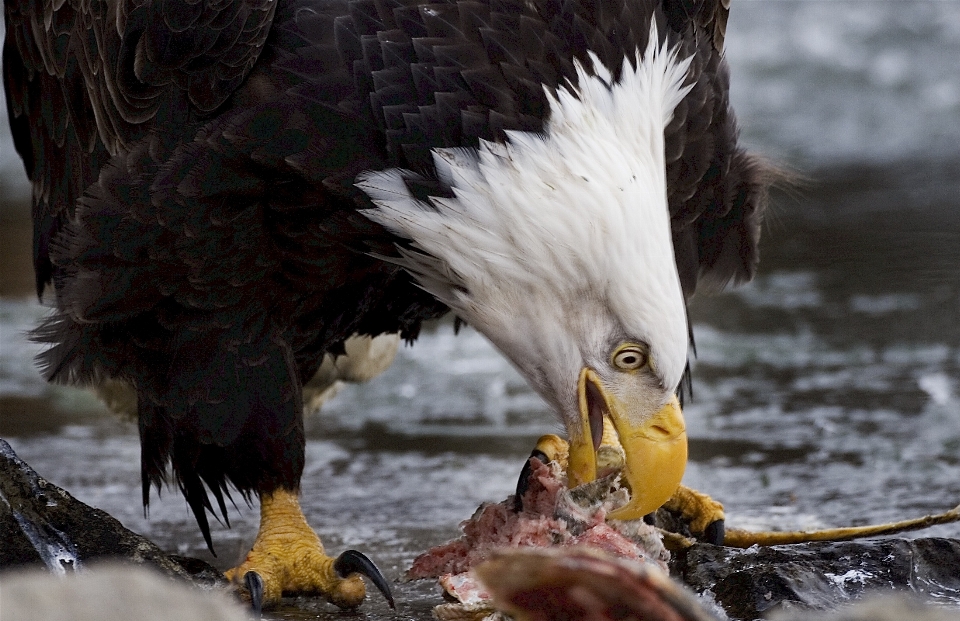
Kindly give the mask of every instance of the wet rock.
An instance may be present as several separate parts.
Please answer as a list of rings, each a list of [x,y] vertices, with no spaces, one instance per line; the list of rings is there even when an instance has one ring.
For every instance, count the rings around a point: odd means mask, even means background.
[[[712,597],[732,619],[749,620],[765,617],[777,610],[797,609],[818,610],[832,609],[872,591],[900,590],[923,596],[960,602],[960,540],[941,538],[914,539],[886,539],[833,543],[827,542],[760,548],[738,549],[699,544],[675,554],[671,564],[672,573],[699,593]]]
[[[60,574],[69,573],[96,559],[112,558],[150,566],[165,575],[182,578],[206,587],[226,583],[222,573],[203,561],[168,555],[149,540],[127,529],[117,520],[108,514],[78,501],[64,490],[45,480],[16,455],[8,443],[0,439],[0,571],[31,566],[46,566],[49,571]]]
[[[248,618],[240,604],[225,593],[200,591],[179,580],[173,580],[152,568],[117,564],[103,565],[94,563],[88,570],[66,576],[57,576],[43,570],[33,570],[4,575],[0,590],[0,621],[242,621]]]

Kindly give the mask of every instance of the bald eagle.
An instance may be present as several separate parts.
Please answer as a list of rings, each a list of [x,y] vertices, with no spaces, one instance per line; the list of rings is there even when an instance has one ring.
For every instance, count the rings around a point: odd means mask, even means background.
[[[699,285],[747,281],[755,272],[760,224],[768,185],[763,165],[739,146],[723,49],[728,0],[6,0],[3,69],[12,134],[32,184],[37,293],[52,285],[57,312],[38,328],[44,373],[51,381],[87,384],[120,381],[136,388],[144,500],[172,474],[212,548],[207,516],[232,488],[261,500],[261,531],[244,564],[227,574],[237,581],[257,575],[268,603],[287,591],[319,592],[340,606],[356,606],[365,596],[356,553],[330,558],[304,520],[297,501],[304,460],[302,389],[328,355],[339,355],[349,337],[399,332],[412,342],[425,321],[451,312],[486,335],[555,411],[568,433],[571,484],[595,476],[595,448],[605,421],[620,435],[633,499],[616,516],[633,519],[659,507],[677,488],[686,458],[685,431],[675,397],[685,373],[690,334],[685,305]]]

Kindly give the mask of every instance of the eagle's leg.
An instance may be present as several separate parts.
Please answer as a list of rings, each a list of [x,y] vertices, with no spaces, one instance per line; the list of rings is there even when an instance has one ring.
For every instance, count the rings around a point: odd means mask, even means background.
[[[318,535],[310,528],[302,512],[296,492],[281,488],[261,496],[261,513],[260,528],[252,548],[240,565],[226,572],[227,578],[239,586],[252,584],[248,574],[252,573],[259,577],[255,591],[262,591],[262,604],[268,606],[276,604],[284,593],[309,594],[321,595],[340,608],[355,608],[361,604],[365,596],[365,585],[359,574],[367,575],[382,592],[392,607],[393,601],[386,581],[374,565],[358,552],[348,551],[336,558],[327,555]],[[255,609],[259,607],[258,594],[251,593]]]
[[[325,553],[321,540],[308,524],[301,510],[297,493],[288,489],[280,488],[272,492],[260,494],[261,512],[260,528],[253,546],[243,563],[227,572],[227,577],[235,584],[247,591],[256,609],[261,604],[269,606],[278,602],[283,594],[319,594],[341,608],[354,608],[361,604],[365,595],[365,586],[359,575],[364,575],[382,592],[392,608],[393,601],[388,584],[377,568],[361,553],[349,549],[335,559]],[[398,348],[400,334],[392,333],[374,337],[355,335],[344,341],[344,353],[339,355],[325,354],[321,366],[303,388],[305,415],[316,413],[324,401],[335,392],[340,382],[361,382],[377,375],[390,365]]]
[[[687,523],[690,530],[700,540],[719,545],[723,543],[725,534],[724,523],[725,518],[723,506],[706,494],[681,485],[667,502],[663,505],[665,509],[680,516]],[[597,476],[602,476],[609,472],[623,467],[625,455],[612,422],[609,418],[605,418],[600,445],[596,450]],[[552,461],[558,462],[566,470],[569,456],[569,444],[557,435],[543,435],[530,455],[545,463]],[[515,499],[515,506],[518,511],[522,508],[522,497],[527,488],[530,468],[529,458],[519,477]]]

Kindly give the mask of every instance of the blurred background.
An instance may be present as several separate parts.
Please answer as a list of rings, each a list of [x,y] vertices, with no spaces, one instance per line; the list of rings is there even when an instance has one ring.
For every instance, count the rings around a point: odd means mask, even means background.
[[[744,528],[810,528],[887,521],[946,510],[960,503],[960,91],[960,2],[921,0],[734,0],[726,44],[732,71],[732,95],[746,145],[808,176],[812,182],[797,195],[775,197],[764,228],[760,274],[754,282],[737,290],[696,299],[692,311],[697,343],[692,402],[686,409],[692,457],[685,481],[725,503],[729,525]],[[332,551],[358,546],[382,563],[388,574],[399,575],[418,551],[456,535],[456,523],[470,515],[479,502],[506,498],[536,437],[559,427],[542,402],[477,332],[467,329],[455,337],[449,322],[428,329],[414,347],[402,347],[393,368],[367,385],[345,387],[308,426],[307,467],[303,482],[306,513]],[[171,490],[153,501],[148,519],[139,505],[139,448],[135,424],[111,417],[88,393],[42,383],[31,361],[37,350],[25,336],[45,312],[32,295],[28,186],[3,118],[0,135],[0,433],[39,473],[172,551],[205,557],[222,567],[233,564],[253,539],[258,511],[241,506],[231,529],[214,527],[219,558],[209,557],[183,499]],[[960,525],[938,527],[922,534],[960,537]]]

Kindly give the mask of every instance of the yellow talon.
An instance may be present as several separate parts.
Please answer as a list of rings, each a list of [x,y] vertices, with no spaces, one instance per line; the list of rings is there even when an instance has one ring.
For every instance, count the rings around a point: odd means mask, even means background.
[[[720,520],[725,520],[723,505],[702,492],[681,485],[663,507],[669,511],[680,514],[689,525],[690,532],[699,535],[703,534],[711,524]]]
[[[567,468],[569,446],[567,441],[554,434],[546,434],[539,438],[533,451],[533,455],[539,452],[546,456],[548,462],[557,462],[563,471]]]
[[[319,594],[340,608],[355,608],[361,604],[365,596],[365,584],[359,575],[354,573],[342,579],[334,568],[335,559],[326,555],[320,539],[308,524],[302,512],[296,493],[288,490],[279,489],[271,494],[261,496],[261,518],[259,531],[251,550],[240,565],[226,572],[226,576],[233,584],[242,585],[247,572],[257,572],[263,581],[263,605],[268,606],[277,604],[284,593]]]

